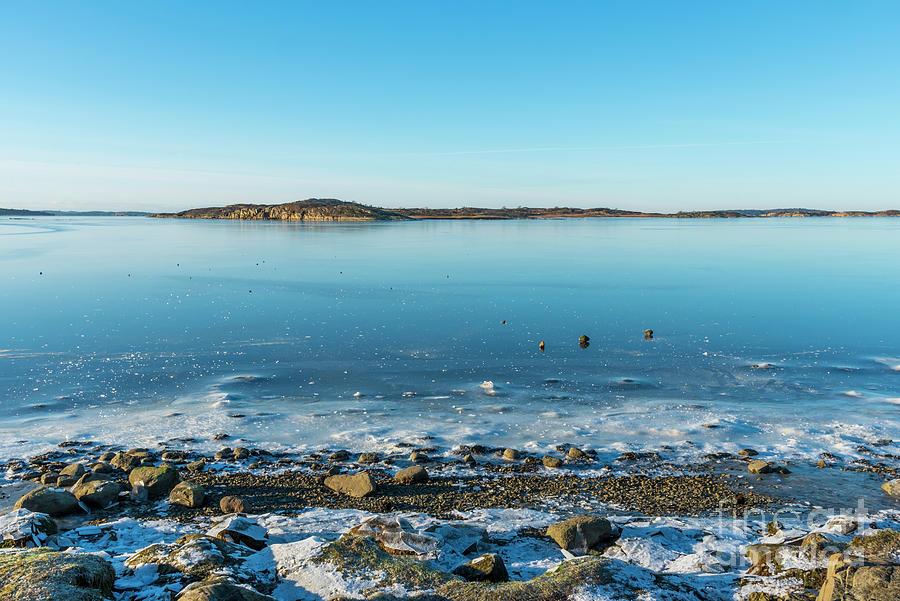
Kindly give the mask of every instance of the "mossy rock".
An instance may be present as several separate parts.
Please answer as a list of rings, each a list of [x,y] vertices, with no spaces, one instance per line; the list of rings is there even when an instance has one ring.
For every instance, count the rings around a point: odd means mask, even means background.
[[[0,599],[7,601],[99,601],[112,598],[112,589],[116,574],[108,561],[94,555],[71,553],[61,553],[44,549],[0,552]]]
[[[72,493],[62,490],[43,487],[32,491],[20,498],[14,505],[14,509],[24,508],[39,513],[44,513],[53,516],[65,515],[74,512],[78,507],[78,502],[76,498]]]
[[[214,573],[237,567],[254,552],[249,548],[202,534],[194,533],[182,537],[172,544],[154,544],[140,550],[125,561],[126,568],[134,569],[146,564],[156,564],[160,574],[180,573],[200,579],[206,578]]]
[[[142,486],[146,489],[148,497],[152,499],[159,498],[168,494],[178,481],[178,471],[170,464],[163,464],[159,466],[145,466],[134,468],[129,474],[129,483],[134,487]]]
[[[611,524],[607,519],[595,516],[578,516],[547,527],[547,535],[555,541],[562,549],[586,553],[599,550],[605,545],[614,541],[616,537]]]
[[[568,599],[588,584],[603,585],[613,582],[613,575],[607,566],[609,559],[598,557],[590,557],[564,562],[557,569],[528,581],[514,581],[497,583],[479,582],[468,582],[458,577],[434,568],[429,562],[408,557],[391,555],[381,549],[370,539],[347,534],[328,546],[313,561],[317,563],[334,565],[342,574],[354,575],[379,574],[378,588],[362,591],[366,598],[385,600],[392,599],[391,595],[381,596],[378,591],[399,585],[408,591],[432,591],[417,599],[449,601],[560,601]]]
[[[900,552],[900,532],[892,529],[884,529],[874,534],[857,536],[851,540],[849,551],[854,554],[863,556],[869,559],[884,558],[895,553]]]
[[[175,504],[190,508],[197,508],[202,506],[205,501],[205,493],[202,485],[187,481],[182,481],[173,488],[169,495],[169,502]]]
[[[72,492],[78,500],[94,508],[104,508],[112,504],[118,499],[118,495],[121,490],[119,483],[112,481],[99,479],[80,482],[73,488]]]
[[[58,529],[56,522],[46,514],[32,512],[23,508],[19,508],[0,516],[0,548],[23,548],[31,546],[42,546],[48,537],[57,533]]]
[[[407,556],[391,555],[379,547],[375,541],[370,538],[347,534],[327,546],[323,550],[313,561],[317,563],[325,563],[333,565],[341,572],[351,574],[380,573],[379,585],[386,588],[398,584],[408,589],[434,589],[448,582],[461,579],[431,567],[428,563]]]
[[[528,581],[513,581],[498,583],[468,582],[453,581],[437,589],[437,593],[450,601],[554,601],[567,600],[588,585],[606,585],[613,582],[615,576],[608,567],[608,559],[596,557],[589,557],[564,562],[556,569]],[[637,591],[632,591],[626,598],[637,598]],[[621,583],[627,587],[627,583]]]
[[[261,594],[248,588],[237,585],[222,578],[212,578],[204,581],[191,584],[181,591],[178,596],[178,601],[275,601],[272,597]]]

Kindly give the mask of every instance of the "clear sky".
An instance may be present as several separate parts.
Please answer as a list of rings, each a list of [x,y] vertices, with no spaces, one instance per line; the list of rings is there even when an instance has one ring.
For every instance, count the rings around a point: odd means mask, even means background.
[[[900,208],[900,1],[631,2],[417,1],[403,2],[284,2],[50,1],[5,3],[0,14],[0,207],[174,210],[239,202],[275,203],[312,197],[333,197],[383,206],[602,206],[654,210],[767,207]]]

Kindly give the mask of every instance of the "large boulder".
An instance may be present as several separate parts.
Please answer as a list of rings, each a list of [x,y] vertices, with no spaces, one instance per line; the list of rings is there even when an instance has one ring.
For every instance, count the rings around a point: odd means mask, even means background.
[[[144,458],[125,452],[119,452],[114,455],[110,461],[111,464],[122,471],[129,472],[140,465]]]
[[[242,516],[234,515],[217,524],[207,532],[208,536],[244,545],[255,550],[262,550],[268,543],[268,534],[266,529],[252,520]]]
[[[551,538],[564,550],[585,554],[591,551],[601,550],[605,545],[614,541],[617,537],[612,525],[606,518],[593,516],[577,516],[551,526],[547,528],[547,535]]]
[[[11,547],[33,547],[42,546],[48,537],[57,533],[57,525],[47,514],[34,512],[21,508],[0,516],[0,547],[4,548]]]
[[[429,535],[414,532],[408,522],[394,517],[380,515],[369,518],[350,530],[351,535],[370,538],[374,540],[381,549],[392,555],[404,555],[423,556],[438,550],[440,543],[439,539]]]
[[[771,473],[774,471],[771,464],[769,462],[761,460],[751,460],[747,465],[749,472],[753,474],[766,474]]]
[[[205,499],[205,493],[202,485],[187,481],[182,481],[173,488],[169,495],[169,502],[175,504],[190,508],[197,508],[203,506]]]
[[[57,481],[57,486],[66,487],[73,485],[79,478],[83,476],[86,470],[82,463],[74,463],[66,466],[59,471],[59,477]]]
[[[545,467],[553,469],[560,468],[562,464],[562,459],[548,455],[542,456],[542,463]]]
[[[884,492],[890,496],[895,497],[900,497],[900,479],[896,479],[883,483],[881,487]]]
[[[244,498],[236,496],[225,496],[220,499],[219,506],[221,511],[226,514],[237,513],[246,513],[249,511],[250,505],[248,501]]]
[[[324,479],[324,483],[328,488],[336,492],[357,498],[360,498],[372,495],[376,490],[375,483],[367,472],[360,472],[356,474],[342,474],[330,476]]]
[[[453,573],[464,578],[466,581],[475,582],[503,582],[509,580],[509,576],[501,557],[493,553],[488,553],[463,564],[454,569]]]
[[[425,468],[420,465],[416,465],[405,469],[399,470],[394,476],[394,481],[395,481],[401,484],[407,484],[420,483],[428,481],[429,476]]]
[[[178,481],[178,471],[170,464],[163,464],[159,466],[145,466],[134,468],[129,474],[129,482],[133,488],[145,490],[148,498],[153,499],[163,497],[169,493]]]
[[[112,588],[115,577],[114,569],[109,562],[95,555],[75,553],[62,553],[41,549],[0,553],[0,599],[14,601],[99,601],[112,598]]]
[[[900,598],[900,565],[889,563],[869,563],[861,561],[849,561],[841,554],[835,554],[830,557],[825,581],[815,601],[895,601]]]
[[[184,536],[171,544],[153,544],[138,551],[125,561],[125,566],[131,569],[136,569],[143,565],[156,564],[160,574],[180,573],[195,578],[205,578],[213,574],[239,572],[244,561],[255,552],[250,548],[206,535],[193,533]]]
[[[69,514],[78,509],[78,500],[72,493],[59,489],[42,487],[28,493],[19,499],[14,506],[15,509],[24,508],[34,512],[47,514],[51,516],[57,516]]]
[[[121,488],[120,484],[113,481],[101,479],[93,480],[79,481],[71,491],[77,499],[87,505],[94,508],[105,508],[117,501]]]
[[[260,594],[250,588],[237,585],[223,578],[213,578],[191,584],[183,589],[177,596],[177,601],[275,601],[272,597]]]

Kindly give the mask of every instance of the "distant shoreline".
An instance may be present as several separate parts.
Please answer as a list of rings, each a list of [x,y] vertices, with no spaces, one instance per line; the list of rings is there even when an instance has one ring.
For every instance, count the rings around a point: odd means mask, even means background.
[[[34,217],[39,216],[144,216],[158,218],[250,220],[259,221],[303,221],[318,222],[341,221],[410,221],[433,220],[514,220],[537,219],[594,218],[739,219],[801,217],[900,217],[900,210],[893,209],[877,211],[829,210],[798,208],[766,209],[737,209],[682,211],[672,213],[632,211],[601,207],[593,208],[551,207],[484,208],[474,207],[448,208],[384,208],[333,199],[309,199],[301,201],[272,205],[256,204],[243,204],[191,209],[179,212],[157,213],[134,211],[51,211],[0,208],[0,216]]]
[[[725,218],[816,217],[900,217],[900,210],[868,211],[833,211],[803,208],[684,211],[673,213],[630,211],[608,208],[590,208],[584,209],[567,207],[537,208],[525,207],[496,209],[471,207],[453,208],[401,208],[389,209],[333,199],[309,199],[301,201],[272,205],[243,204],[193,209],[172,213],[157,213],[149,216],[159,218],[259,220],[284,221],[384,221],[452,219],[457,220],[503,220],[526,219],[577,218],[667,218],[680,219]]]

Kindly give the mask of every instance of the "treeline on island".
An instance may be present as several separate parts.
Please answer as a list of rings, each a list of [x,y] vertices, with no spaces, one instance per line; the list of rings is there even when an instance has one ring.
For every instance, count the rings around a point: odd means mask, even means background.
[[[900,210],[871,211],[833,211],[797,208],[781,209],[712,210],[669,213],[630,211],[608,208],[578,208],[564,207],[542,208],[521,207],[513,208],[484,208],[472,207],[450,208],[403,208],[387,209],[334,199],[308,199],[288,203],[271,205],[253,204],[238,204],[219,207],[199,208],[173,213],[161,213],[150,215],[154,217],[180,218],[261,220],[302,221],[372,221],[446,219],[520,219],[609,217],[656,218],[737,218],[877,216],[900,217]]]

